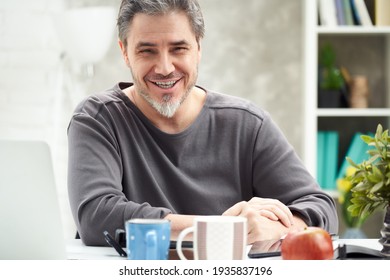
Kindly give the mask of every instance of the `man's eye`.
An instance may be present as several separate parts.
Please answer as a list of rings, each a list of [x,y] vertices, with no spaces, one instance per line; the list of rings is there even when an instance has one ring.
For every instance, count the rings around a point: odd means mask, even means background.
[[[154,53],[154,51],[150,49],[143,49],[139,51],[139,53],[144,54],[150,54]]]
[[[184,52],[188,50],[188,48],[184,47],[176,47],[172,50],[175,52],[179,52],[178,53]]]

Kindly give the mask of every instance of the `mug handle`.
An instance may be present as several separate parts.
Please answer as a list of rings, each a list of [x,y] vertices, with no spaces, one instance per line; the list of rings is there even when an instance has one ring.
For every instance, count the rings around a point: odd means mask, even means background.
[[[188,260],[184,255],[182,251],[182,242],[185,236],[191,232],[195,231],[193,226],[185,229],[179,234],[176,245],[176,250],[181,260]]]
[[[157,242],[157,235],[155,230],[150,230],[152,231],[148,231],[146,235],[146,259],[149,260],[156,260],[157,258],[157,253],[158,249]]]

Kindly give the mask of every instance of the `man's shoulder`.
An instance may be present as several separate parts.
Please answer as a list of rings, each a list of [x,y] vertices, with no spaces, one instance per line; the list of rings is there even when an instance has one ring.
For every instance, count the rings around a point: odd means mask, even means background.
[[[207,104],[210,109],[217,110],[224,110],[244,114],[250,114],[261,119],[263,119],[267,113],[267,112],[249,100],[244,98],[223,93],[211,90],[207,90],[209,101]]]
[[[97,114],[101,111],[103,107],[109,106],[109,104],[114,103],[123,102],[123,101],[118,84],[113,87],[103,91],[92,94],[86,97],[79,103],[75,109],[75,114],[85,113],[93,116]]]

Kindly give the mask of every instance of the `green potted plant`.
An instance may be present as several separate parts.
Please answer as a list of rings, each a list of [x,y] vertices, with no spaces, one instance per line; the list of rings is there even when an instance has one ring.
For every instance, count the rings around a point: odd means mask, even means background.
[[[366,238],[365,234],[361,229],[361,227],[364,223],[367,217],[357,216],[352,216],[351,212],[347,210],[351,204],[352,193],[352,189],[351,176],[355,174],[356,168],[352,166],[349,166],[346,171],[346,176],[338,179],[337,180],[338,200],[341,207],[341,213],[344,223],[346,227],[345,231],[342,236],[342,238]]]
[[[344,97],[345,83],[344,79],[340,70],[336,65],[336,57],[335,52],[333,48],[330,44],[326,44],[320,49],[319,60],[319,73],[318,106],[325,108],[330,108],[345,107],[345,101]]]
[[[380,240],[383,246],[382,252],[386,257],[390,257],[390,138],[388,130],[383,131],[383,127],[379,123],[374,137],[367,135],[362,135],[361,138],[366,144],[373,147],[368,151],[370,158],[360,163],[356,163],[347,157],[349,164],[356,168],[355,172],[349,179],[352,185],[351,189],[352,193],[351,204],[348,208],[352,216],[359,217],[364,220],[375,211],[381,209],[385,209],[386,211],[384,226],[380,233],[382,237]]]

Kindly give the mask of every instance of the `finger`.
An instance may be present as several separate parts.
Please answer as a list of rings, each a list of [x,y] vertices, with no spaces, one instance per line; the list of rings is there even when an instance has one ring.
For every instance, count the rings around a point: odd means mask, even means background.
[[[268,213],[273,213],[277,218],[279,220],[286,226],[289,227],[292,225],[292,217],[290,220],[290,216],[289,213],[287,213],[282,209],[274,205],[251,205],[251,207],[261,213],[264,213],[269,216],[270,214]]]
[[[290,210],[285,204],[280,201],[276,199],[265,198],[253,197],[248,203],[250,204],[264,206],[268,205],[272,205],[279,208],[283,211],[288,215],[289,215],[290,213],[292,218],[292,214]]]
[[[259,214],[271,220],[275,221],[279,220],[278,216],[274,213],[271,211],[265,209],[261,209],[260,211],[259,209]]]
[[[275,214],[283,225],[287,227],[291,227],[292,223],[290,218],[288,214],[287,214],[282,210],[279,208],[272,205],[266,210],[270,211]]]
[[[244,207],[247,202],[243,201],[237,203],[225,211],[222,215],[225,216],[239,216],[242,212]]]
[[[278,200],[265,198],[253,197],[248,203],[254,207],[255,207],[260,210],[262,209],[266,209],[273,212],[278,216],[282,223],[286,226],[291,226],[293,223],[293,217],[292,213],[288,207],[284,204]]]
[[[258,224],[257,226],[257,222],[252,219],[248,219],[248,222],[247,227],[248,225],[247,231],[248,229],[247,238],[247,244],[252,244],[257,241],[261,240],[260,234],[261,236],[261,229],[260,231]]]

